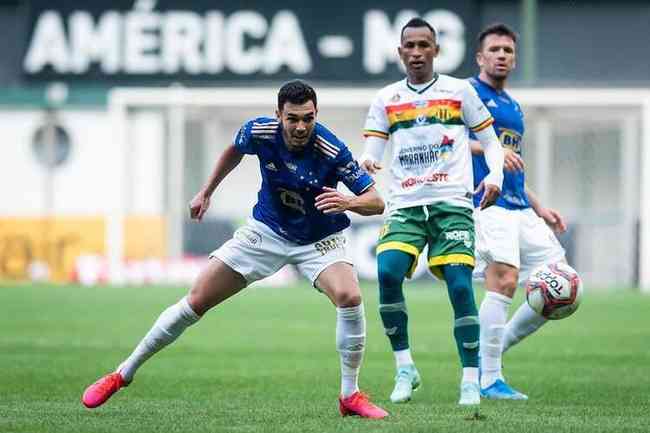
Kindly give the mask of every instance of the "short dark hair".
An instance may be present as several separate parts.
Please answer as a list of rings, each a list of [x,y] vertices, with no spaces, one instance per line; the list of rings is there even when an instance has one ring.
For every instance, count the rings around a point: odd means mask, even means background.
[[[402,40],[404,33],[407,28],[417,28],[426,27],[431,31],[434,42],[436,39],[436,32],[434,28],[425,20],[419,17],[416,17],[411,19],[402,27],[400,35],[400,40]]]
[[[484,40],[490,35],[507,36],[511,38],[516,45],[518,37],[517,33],[504,23],[496,23],[487,27],[479,34],[478,38],[478,45],[477,50],[479,51],[482,49]]]
[[[295,104],[303,104],[311,100],[316,108],[317,104],[317,98],[315,90],[310,85],[303,81],[295,79],[286,83],[280,88],[278,95],[278,110],[282,111],[285,104],[288,102]]]

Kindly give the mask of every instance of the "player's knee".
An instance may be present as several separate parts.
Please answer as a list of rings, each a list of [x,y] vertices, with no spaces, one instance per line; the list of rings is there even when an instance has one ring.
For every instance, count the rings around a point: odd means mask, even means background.
[[[496,285],[495,290],[501,294],[511,297],[513,296],[518,284],[518,273],[515,271],[511,271],[507,272],[504,272],[497,274]]]
[[[389,250],[381,253],[378,257],[378,280],[380,288],[388,292],[395,291],[401,291],[402,284],[411,266],[414,256],[398,251]]]
[[[337,307],[354,307],[359,305],[362,303],[362,299],[361,294],[359,290],[352,290],[344,289],[342,290],[334,291],[334,302]]]
[[[472,291],[472,269],[465,265],[446,265],[443,270],[445,280],[449,289],[455,291]]]
[[[192,288],[187,296],[187,301],[192,310],[199,316],[203,316],[212,306],[208,301],[206,297],[202,295],[201,291]]]
[[[381,287],[388,289],[396,289],[400,287],[403,281],[404,276],[403,276],[391,269],[387,268],[379,268],[378,273],[378,280]]]
[[[473,304],[474,300],[473,295],[473,290],[471,276],[472,270],[468,266],[462,265],[455,265],[451,266],[447,265],[444,269],[444,275],[452,301],[454,305],[464,305]]]

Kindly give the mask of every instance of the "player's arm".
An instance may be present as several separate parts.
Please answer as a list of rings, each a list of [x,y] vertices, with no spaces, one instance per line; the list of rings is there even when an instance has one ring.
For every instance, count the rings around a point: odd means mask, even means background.
[[[196,219],[200,221],[209,207],[210,203],[210,198],[217,187],[230,172],[241,162],[243,155],[234,145],[230,145],[220,156],[215,166],[206,183],[196,195],[190,203],[190,215],[192,219]]]
[[[503,148],[493,129],[492,125],[494,121],[490,113],[481,100],[473,87],[467,82],[462,92],[462,115],[464,122],[474,136],[480,143],[488,167],[490,171],[477,188],[476,192],[485,191],[479,205],[480,209],[484,209],[494,204],[500,193],[503,180],[503,173],[504,155]]]
[[[382,169],[381,163],[383,156],[387,140],[378,136],[370,136],[366,136],[364,151],[359,159],[361,167],[365,169],[368,173],[373,174]]]
[[[537,215],[545,221],[547,225],[552,228],[555,233],[562,233],[566,231],[567,227],[563,217],[560,213],[553,209],[544,207],[538,198],[526,184],[525,187],[525,191],[531,206]]]
[[[359,160],[360,166],[372,175],[382,168],[381,163],[389,135],[389,124],[385,109],[384,104],[379,94],[370,106],[364,127],[364,132],[365,142],[364,151]]]
[[[508,171],[524,171],[525,166],[524,162],[520,155],[508,148],[504,148],[504,169]],[[483,149],[479,141],[474,139],[470,139],[470,145],[471,151],[473,155],[484,155]]]
[[[372,185],[362,193],[356,196],[350,196],[340,193],[337,189],[326,187],[323,188],[323,193],[316,197],[315,207],[326,214],[336,214],[351,211],[363,216],[377,215],[383,213],[385,206],[384,202],[375,187]]]
[[[344,147],[337,158],[335,171],[337,175],[337,181],[343,182],[349,190],[355,194],[355,196],[344,195],[335,189],[327,187],[323,188],[323,193],[316,197],[315,205],[317,209],[326,214],[335,214],[344,212],[348,210],[364,216],[380,214],[384,211],[385,204],[375,187],[375,183],[368,173],[361,168],[348,149]]]

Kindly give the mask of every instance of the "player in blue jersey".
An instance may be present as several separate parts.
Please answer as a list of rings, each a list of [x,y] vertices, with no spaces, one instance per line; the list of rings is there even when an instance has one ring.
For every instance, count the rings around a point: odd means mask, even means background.
[[[499,399],[526,400],[527,396],[513,389],[505,382],[501,369],[501,357],[503,352],[542,326],[547,320],[536,313],[524,302],[506,324],[508,310],[519,281],[524,281],[532,269],[538,265],[566,260],[564,251],[552,231],[559,233],[567,230],[562,216],[556,211],[542,206],[536,196],[526,187],[524,165],[521,155],[522,138],[524,134],[524,117],[520,106],[505,90],[507,78],[515,66],[517,34],[504,24],[496,24],[487,28],[479,35],[477,61],[480,68],[479,75],[470,79],[479,96],[494,118],[493,127],[505,150],[504,175],[502,192],[495,205],[487,209],[478,210],[481,194],[475,194],[476,249],[477,263],[474,276],[485,280],[486,295],[480,307],[479,316],[481,331],[480,343],[481,365],[481,393],[484,398]],[[472,142],[474,182],[477,187],[489,172],[479,142]]]
[[[283,86],[278,93],[277,118],[259,117],[244,124],[235,136],[232,144],[221,155],[207,183],[189,205],[192,219],[201,220],[210,205],[210,197],[218,185],[239,163],[245,154],[255,155],[259,158],[262,183],[252,215],[247,224],[235,232],[232,239],[211,254],[209,263],[198,277],[187,296],[164,311],[130,356],[112,373],[102,378],[87,389],[81,399],[89,409],[101,405],[114,393],[131,382],[137,369],[154,354],[177,339],[186,328],[198,321],[208,310],[234,295],[253,282],[273,274],[287,264],[294,264],[303,275],[337,307],[336,344],[341,360],[341,390],[339,408],[342,415],[357,415],[369,418],[384,418],[388,413],[371,403],[358,388],[358,376],[365,345],[365,316],[358,282],[346,253],[345,238],[342,231],[351,224],[344,212],[350,211],[363,215],[382,214],[385,204],[376,191],[371,177],[359,167],[345,144],[324,126],[316,122],[317,98],[314,89],[302,81],[291,81]],[[338,181],[343,183],[357,196],[348,196],[336,191]]]

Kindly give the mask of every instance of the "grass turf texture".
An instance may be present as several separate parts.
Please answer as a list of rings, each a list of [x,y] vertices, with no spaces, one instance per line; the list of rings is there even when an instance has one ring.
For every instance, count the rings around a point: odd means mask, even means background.
[[[408,405],[392,405],[388,400],[394,377],[393,360],[378,317],[376,289],[369,285],[364,288],[368,325],[368,342],[360,386],[392,414],[384,422],[338,416],[339,367],[334,342],[335,311],[325,297],[304,286],[280,289],[252,288],[214,310],[178,340],[143,366],[132,385],[116,394],[104,407],[91,411],[81,407],[80,396],[87,385],[111,370],[129,353],[163,309],[185,293],[183,288],[89,288],[61,286],[0,286],[0,432],[318,432],[588,432],[650,432],[648,321],[650,297],[631,292],[587,293],[580,310],[572,317],[549,325],[505,356],[505,373],[513,385],[531,396],[530,402],[481,402],[481,421],[466,421],[467,415],[457,405],[460,369],[451,330],[451,309],[443,288],[410,285],[407,294],[411,324],[412,347],[424,384]]]

